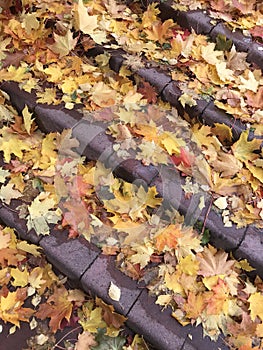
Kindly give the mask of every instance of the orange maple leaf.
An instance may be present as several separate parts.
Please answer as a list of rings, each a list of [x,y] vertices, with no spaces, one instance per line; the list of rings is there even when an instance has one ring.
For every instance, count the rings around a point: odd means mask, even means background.
[[[151,29],[145,29],[146,35],[147,33],[147,38],[150,40],[156,41],[162,44],[163,43],[166,41],[169,36],[171,36],[172,32],[169,31],[170,27],[174,24],[172,19],[169,19],[163,22],[163,23],[159,21],[154,22]]]
[[[35,315],[42,320],[47,319],[45,318],[50,318],[49,326],[55,334],[58,329],[60,329],[61,323],[64,318],[69,322],[72,312],[72,302],[68,300],[69,293],[63,285],[59,287],[55,287],[54,292],[48,299],[46,303],[40,305],[39,309]]]
[[[182,234],[180,226],[171,224],[162,231],[155,239],[156,242],[155,245],[158,251],[161,252],[165,250],[169,250],[174,249],[176,248],[178,243],[177,239],[182,236]]]

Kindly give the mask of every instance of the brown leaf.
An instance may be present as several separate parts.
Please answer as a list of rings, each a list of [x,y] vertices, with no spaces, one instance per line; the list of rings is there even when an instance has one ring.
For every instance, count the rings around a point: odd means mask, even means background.
[[[63,285],[60,287],[55,287],[54,292],[49,298],[45,304],[41,304],[39,309],[35,315],[42,320],[47,319],[45,318],[50,318],[49,326],[54,333],[60,328],[62,320],[65,318],[69,322],[72,312],[72,303],[68,299],[68,292]]]
[[[84,332],[78,335],[78,340],[75,346],[74,350],[90,350],[91,348],[92,347],[97,345],[94,335],[92,334],[88,331],[84,331]]]
[[[228,255],[228,254],[223,251],[218,251],[214,248],[211,246],[207,246],[209,247],[205,247],[203,252],[202,253],[198,253],[196,257],[197,259],[200,263],[200,268],[198,273],[205,277],[219,275],[226,275],[232,272],[235,262],[236,261],[232,260],[227,261]]]
[[[147,82],[142,82],[139,88],[138,87],[138,92],[143,95],[143,99],[144,97],[147,101],[147,103],[156,103],[157,101],[157,93],[155,88]]]

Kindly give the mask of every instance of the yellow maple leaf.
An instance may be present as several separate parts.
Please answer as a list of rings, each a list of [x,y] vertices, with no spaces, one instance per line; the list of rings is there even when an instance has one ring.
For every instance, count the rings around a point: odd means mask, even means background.
[[[215,50],[215,43],[208,43],[208,45],[206,46],[202,46],[201,49],[201,55],[204,60],[208,63],[212,65],[215,65],[220,62],[223,57],[223,52],[221,51]]]
[[[136,264],[140,264],[140,268],[142,269],[149,263],[151,255],[154,253],[154,250],[151,243],[148,241],[147,241],[143,244],[137,244],[139,243],[132,244],[132,251],[133,249],[136,253],[132,255],[129,259],[132,263]]]
[[[254,151],[259,150],[260,150],[261,140],[257,139],[253,139],[252,141],[248,141],[248,138],[249,130],[246,130],[241,133],[239,140],[235,142],[233,146],[231,147],[235,157],[239,160],[244,162],[248,161],[252,161],[258,158],[258,154],[254,153]]]
[[[195,259],[192,255],[187,255],[186,257],[182,257],[179,261],[178,265],[177,266],[177,270],[188,275],[193,276],[197,275],[197,273],[199,269],[199,261]]]
[[[165,275],[164,282],[165,280],[165,287],[166,287],[171,290],[175,293],[177,293],[183,295],[185,294],[184,290],[180,282],[180,274],[177,272],[171,274],[167,272]]]
[[[8,248],[11,240],[10,233],[6,232],[6,233],[2,230],[0,230],[0,250],[6,248]]]
[[[238,87],[242,93],[247,90],[248,90],[252,91],[256,93],[259,85],[259,81],[257,80],[256,79],[252,71],[248,70],[246,71],[247,75],[247,79],[246,80],[243,76],[239,76],[240,84],[239,82]]]
[[[234,73],[232,70],[227,68],[227,63],[222,61],[217,63],[216,64],[216,70],[218,74],[219,79],[223,82],[226,83],[228,83],[234,80],[235,80]]]
[[[6,163],[9,163],[11,159],[11,154],[15,155],[21,160],[23,156],[23,151],[28,150],[30,149],[30,145],[27,142],[20,139],[19,135],[15,134],[12,133],[9,128],[5,127],[4,126],[1,130],[2,137],[0,139],[0,150],[3,151],[4,155],[4,159]]]
[[[26,268],[23,270],[22,271],[17,268],[12,268],[10,271],[11,276],[14,278],[14,281],[11,282],[13,286],[18,287],[25,287],[28,283],[28,272]]]
[[[26,66],[19,66],[17,69],[16,67],[11,65],[12,66],[9,66],[7,70],[4,69],[0,71],[1,72],[0,77],[0,79],[1,81],[10,80],[17,82],[21,82],[31,78],[31,74],[29,73],[28,72],[28,67]]]
[[[5,203],[9,205],[12,199],[20,198],[22,195],[20,192],[20,191],[13,189],[14,184],[10,183],[9,183],[6,185],[1,187],[0,192],[0,199],[5,202]]]
[[[102,81],[95,84],[90,91],[92,101],[96,104],[101,107],[107,107],[112,105],[115,103],[116,95],[116,91],[112,89],[107,85],[103,82]]]
[[[193,97],[186,93],[184,93],[178,98],[180,99],[178,99],[184,108],[185,108],[185,105],[189,105],[191,107],[197,105],[197,103],[193,98]]]
[[[56,97],[56,93],[55,89],[50,88],[46,88],[43,92],[37,92],[37,102],[40,103],[55,104],[55,105],[60,103],[60,102]]]
[[[172,19],[168,19],[162,23],[161,21],[156,21],[152,23],[152,28],[150,29],[145,29],[145,33],[147,34],[147,38],[150,40],[156,41],[160,43],[161,44],[165,42],[166,40],[171,34],[169,30],[174,24]]]
[[[87,7],[84,5],[82,0],[79,0],[77,6],[76,4],[76,9],[74,14],[75,16],[76,25],[77,29],[81,31],[85,34],[92,34],[94,31],[98,26],[98,16],[96,15],[90,15],[89,16]]]
[[[249,308],[249,309],[251,312],[251,319],[254,320],[258,316],[263,322],[263,296],[261,293],[257,292],[256,292],[249,297],[248,302],[250,303]]]
[[[19,241],[16,246],[18,248],[16,249],[23,250],[25,252],[29,253],[36,257],[42,256],[41,255],[41,253],[39,251],[41,248],[33,244],[29,244],[28,242],[24,241]]]
[[[77,43],[79,37],[73,38],[73,34],[69,29],[66,34],[63,36],[59,35],[54,32],[54,37],[55,43],[49,46],[49,47],[54,53],[59,54],[59,56],[60,58],[65,56],[69,54],[70,51],[74,49]]]
[[[30,113],[27,104],[22,111],[23,120],[24,122],[24,126],[26,131],[30,136],[31,132],[31,129],[33,122],[35,119],[36,118],[32,118],[33,113]]]
[[[177,137],[173,134],[169,132],[164,132],[164,133],[160,135],[160,142],[162,146],[166,149],[169,154],[170,155],[175,154],[179,154],[180,152],[180,148],[184,146],[185,146],[185,141],[182,139]]]

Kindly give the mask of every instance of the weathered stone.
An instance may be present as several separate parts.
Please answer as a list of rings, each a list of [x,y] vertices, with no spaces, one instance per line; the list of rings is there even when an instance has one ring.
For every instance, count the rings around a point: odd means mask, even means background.
[[[18,83],[17,83],[13,81],[8,81],[6,82],[2,82],[0,85],[0,89],[7,93],[10,97],[10,99],[12,106],[18,111],[19,115],[27,104],[30,111],[33,111],[35,106],[36,106],[36,96],[35,92],[29,93],[19,88]]]
[[[142,334],[147,341],[154,345],[155,348],[162,350],[170,350],[181,349],[185,341],[188,330],[179,324],[175,319],[171,317],[171,313],[168,309],[162,310],[160,306],[155,303],[155,298],[149,296],[146,290],[144,290],[127,315],[128,316],[127,325],[137,333]]]
[[[41,239],[41,237],[37,235],[33,229],[32,228],[29,232],[26,225],[26,220],[24,219],[19,218],[19,210],[17,210],[17,207],[21,205],[23,202],[19,200],[15,199],[11,200],[11,201],[10,205],[8,205],[1,203],[0,208],[0,220],[7,226],[14,228],[18,237],[18,238],[23,239],[35,244],[38,244]]]
[[[263,253],[262,255],[263,247],[263,229],[258,229],[250,225],[247,230],[244,238],[242,242],[238,248],[234,253],[235,258],[240,259],[247,259],[254,268],[256,268],[256,274],[260,275],[263,279]]]
[[[160,94],[163,90],[171,81],[172,80],[170,76],[166,73],[159,70],[155,68],[140,68],[136,73],[142,78],[154,86],[158,94]]]
[[[100,255],[90,267],[83,275],[80,282],[82,287],[85,291],[90,292],[90,291],[95,295],[103,299],[105,302],[113,305],[116,311],[126,316],[130,309],[137,299],[141,292],[141,290],[137,287],[137,283],[125,275],[119,270],[115,266],[114,261],[114,257]],[[115,301],[111,299],[108,292],[111,285],[112,283],[120,289],[120,297],[119,301]]]
[[[213,101],[211,101],[207,107],[205,109],[200,118],[200,121],[204,123],[205,124],[212,126],[216,123],[224,124],[230,127],[232,131],[233,139],[236,140],[238,139],[242,131],[246,130],[246,126],[239,120],[234,118],[229,115],[224,111],[215,106]]]
[[[85,156],[91,160],[99,160],[104,163],[108,163],[108,158],[114,153],[113,146],[113,138],[105,132],[107,127],[102,124],[94,124],[84,119],[83,119],[73,126],[72,131],[72,136],[76,138],[80,143],[79,147],[77,149],[78,153]]]
[[[211,23],[211,18],[207,15],[206,11],[198,10],[190,10],[186,12],[180,11],[177,16],[177,22],[181,27],[189,29],[189,30],[194,29],[194,31],[198,34],[209,34],[213,28],[214,27]]]
[[[226,26],[226,25],[221,22],[220,21],[213,29],[209,35],[212,39],[212,40],[216,41],[216,37],[220,34],[225,36],[228,40],[232,40],[233,43],[238,51],[248,52],[249,48],[252,43],[252,41],[251,37],[247,37],[243,35],[241,31],[237,29],[234,33],[229,29]]]
[[[143,180],[148,186],[154,178],[158,175],[158,169],[154,166],[152,165],[146,166],[141,163],[141,161],[131,158],[132,159],[127,159],[122,161],[121,163],[116,166],[114,170],[114,174],[119,177],[120,177],[129,182],[133,182],[137,180]]]
[[[68,231],[64,230],[65,231],[52,230],[51,234],[42,238],[40,242],[40,246],[42,247],[47,258],[58,270],[64,274],[70,279],[74,281],[78,281],[86,270],[90,267],[100,252],[98,248],[90,243],[82,237],[74,239],[68,239]]]
[[[258,43],[253,42],[252,45],[249,46],[249,49],[247,59],[248,62],[254,62],[259,68],[263,70],[263,45]]]
[[[81,113],[75,110],[69,110],[65,108],[61,105],[56,105],[39,104],[34,108],[37,123],[42,131],[47,132],[60,132],[65,129],[69,129],[74,127],[82,117]]]

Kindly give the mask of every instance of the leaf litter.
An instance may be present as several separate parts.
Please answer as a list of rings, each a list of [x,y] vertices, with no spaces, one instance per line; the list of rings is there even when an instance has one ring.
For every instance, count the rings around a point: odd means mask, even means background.
[[[262,89],[262,76],[260,71],[246,62],[246,54],[238,52],[221,38],[216,45],[209,42],[205,36],[186,31],[171,20],[160,22],[157,6],[153,3],[143,12],[138,5],[133,14],[128,6],[111,1],[62,3],[43,1],[35,6],[25,0],[22,13],[17,1],[12,14],[8,7],[2,7],[1,23],[1,80],[14,80],[27,92],[37,91],[38,102],[52,104],[64,103],[66,108],[71,109],[79,102],[85,106],[84,114],[91,121],[106,120],[109,124],[107,131],[115,138],[115,152],[122,158],[129,158],[131,153],[143,163],[172,167],[187,176],[186,196],[190,196],[196,191],[207,191],[212,194],[224,218],[225,226],[231,226],[233,222],[242,227],[252,223],[262,228],[262,159],[261,140],[250,140],[246,130],[233,142],[231,128],[219,124],[214,127],[183,123],[174,110],[160,100],[155,90],[150,88],[147,82],[134,83],[132,76],[149,61],[166,70],[172,78],[180,81],[181,104],[194,106],[199,98],[214,98],[217,106],[249,125],[255,135],[262,135],[262,120],[260,100]],[[234,349],[261,347],[262,329],[262,313],[257,309],[262,293],[262,281],[258,276],[252,283],[243,272],[252,270],[246,261],[237,262],[224,252],[202,244],[202,239],[194,229],[184,225],[184,218],[173,208],[164,208],[155,187],[146,189],[140,184],[131,184],[113,176],[112,171],[99,162],[88,162],[74,152],[79,143],[71,137],[70,131],[45,135],[37,130],[29,110],[25,108],[21,117],[17,116],[3,94],[1,98],[1,119],[2,124],[0,146],[5,162],[1,171],[1,200],[8,205],[15,198],[20,198],[22,204],[16,208],[20,217],[26,219],[28,230],[32,228],[40,235],[49,234],[50,224],[68,228],[71,239],[80,235],[100,246],[105,254],[115,255],[118,267],[134,279],[146,281],[149,292],[157,296],[158,305],[172,308],[172,315],[182,324],[202,324],[205,334],[215,341],[221,331]],[[49,318],[51,331],[56,332],[65,320],[70,322],[75,307],[81,305],[79,316],[83,332],[76,347],[87,346],[100,349],[106,344],[120,349],[125,343],[110,326],[106,319],[115,312],[98,300],[85,302],[80,293],[66,290],[56,277],[36,266],[20,266],[29,253],[39,259],[37,248],[16,248],[13,233],[3,239],[0,259],[2,266],[2,296],[1,319],[18,326],[20,321]],[[107,51],[93,59],[84,55],[84,51],[106,42],[112,48],[124,47],[128,54],[119,73],[110,70]],[[35,310],[23,307],[27,295],[34,295],[32,304],[36,307],[46,292],[46,301]],[[14,55],[11,64],[7,62],[10,49]],[[117,298],[122,294],[116,287],[113,294]],[[244,12],[243,5],[236,3],[237,9]],[[134,340],[133,349],[141,342]],[[161,108],[153,108],[156,101]],[[43,81],[49,82],[44,88]],[[172,66],[167,70],[167,63]]]

